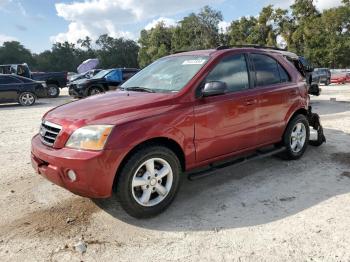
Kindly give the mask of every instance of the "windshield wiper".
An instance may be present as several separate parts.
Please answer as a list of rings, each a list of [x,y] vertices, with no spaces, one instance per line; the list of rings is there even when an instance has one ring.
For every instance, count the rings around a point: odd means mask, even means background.
[[[155,93],[155,91],[149,88],[141,87],[130,87],[126,88],[123,88],[124,90],[129,91],[137,91],[142,92]]]

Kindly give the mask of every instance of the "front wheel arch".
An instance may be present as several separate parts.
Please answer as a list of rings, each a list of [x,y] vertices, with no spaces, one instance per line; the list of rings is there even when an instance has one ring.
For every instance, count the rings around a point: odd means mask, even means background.
[[[98,85],[92,85],[94,86],[90,86],[87,91],[87,95],[90,96],[91,96],[91,91],[94,89],[98,89],[102,92],[101,93],[105,92],[104,88],[102,86]]]
[[[181,167],[182,172],[184,172],[186,168],[186,164],[185,155],[183,150],[181,146],[174,140],[169,138],[163,137],[156,137],[158,138],[153,138],[142,142],[132,148],[124,157],[117,169],[114,180],[112,189],[115,190],[116,186],[118,183],[119,175],[121,171],[130,157],[136,152],[142,148],[149,146],[154,146],[156,145],[165,147],[173,151],[180,161]]]

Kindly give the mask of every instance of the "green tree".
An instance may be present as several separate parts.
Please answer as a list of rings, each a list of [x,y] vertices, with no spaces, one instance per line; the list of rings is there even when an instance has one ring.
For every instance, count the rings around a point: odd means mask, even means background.
[[[139,49],[139,47],[135,41],[122,38],[114,38],[109,36],[105,34],[100,36],[96,42],[96,45],[100,47],[99,49],[95,50],[95,52],[100,61],[99,67],[103,68],[124,67],[138,67],[137,57]]]
[[[187,50],[204,49],[217,47],[220,43],[219,23],[223,20],[222,13],[213,9],[208,6],[204,6],[198,14],[192,13],[188,16],[183,18],[179,23],[179,26],[176,27],[172,38],[172,47],[173,51],[183,50]]]
[[[3,46],[0,46],[0,64],[22,63],[34,64],[34,59],[30,51],[31,50],[26,49],[22,44],[16,41],[10,41],[12,42],[7,42],[3,43]]]
[[[164,22],[159,22],[155,27],[149,30],[142,30],[139,41],[140,47],[140,51],[138,57],[139,63],[141,67],[143,67],[149,64],[155,60],[171,53],[173,28],[171,27],[169,28],[165,26]]]

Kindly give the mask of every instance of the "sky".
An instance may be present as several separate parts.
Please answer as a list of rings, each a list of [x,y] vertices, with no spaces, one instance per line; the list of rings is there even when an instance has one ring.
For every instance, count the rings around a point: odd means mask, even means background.
[[[66,41],[75,42],[80,38],[88,36],[95,40],[99,35],[106,33],[114,37],[123,37],[137,40],[140,30],[152,28],[159,21],[163,21],[168,25],[173,25],[191,12],[198,12],[203,6],[208,5],[222,12],[224,20],[220,25],[223,29],[233,20],[245,16],[256,16],[263,6],[271,4],[277,7],[287,8],[294,0],[253,0],[247,1],[235,0],[113,0],[0,0],[0,45],[5,41],[15,40],[20,42],[27,48],[36,53],[50,49],[53,43]],[[341,0],[317,0],[316,5],[319,10],[340,5]]]

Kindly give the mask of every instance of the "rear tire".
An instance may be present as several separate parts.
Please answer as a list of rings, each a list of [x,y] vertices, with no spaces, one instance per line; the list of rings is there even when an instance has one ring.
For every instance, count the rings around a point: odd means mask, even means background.
[[[20,94],[18,99],[18,103],[23,106],[31,106],[35,103],[36,99],[36,97],[34,93],[28,92],[24,92]]]
[[[48,90],[48,97],[51,98],[55,98],[59,96],[60,92],[60,90],[58,86],[54,84],[49,84],[48,86],[47,84]]]
[[[296,160],[302,157],[309,143],[310,130],[309,129],[309,123],[306,116],[300,114],[292,118],[288,124],[283,137],[282,144],[287,150],[280,155],[283,159],[290,160]]]
[[[162,146],[155,145],[142,148],[134,153],[128,160],[118,175],[116,190],[117,197],[121,205],[128,214],[136,218],[147,218],[152,217],[164,211],[171,203],[174,199],[179,187],[179,181],[181,170],[180,161],[174,152],[167,148]]]

